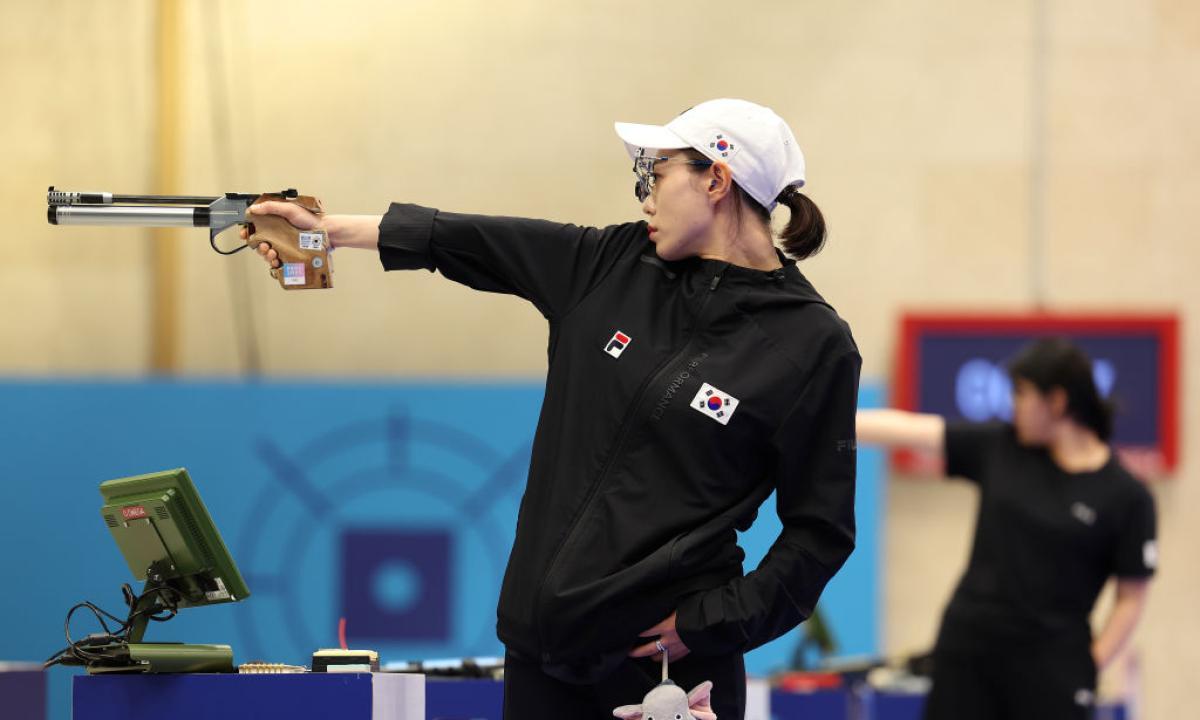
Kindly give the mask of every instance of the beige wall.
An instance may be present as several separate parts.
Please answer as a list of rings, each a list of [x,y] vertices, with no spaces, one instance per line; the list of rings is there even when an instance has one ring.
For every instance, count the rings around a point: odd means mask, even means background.
[[[809,157],[809,191],[831,221],[831,244],[805,270],[855,328],[869,377],[885,378],[891,365],[897,313],[906,308],[1026,309],[1039,297],[1054,309],[1141,308],[1182,312],[1185,352],[1200,345],[1200,296],[1192,279],[1200,261],[1197,214],[1200,173],[1200,5],[1190,0],[1056,0],[1044,3],[950,2],[589,2],[429,0],[362,3],[184,1],[184,166],[181,192],[272,190],[291,185],[321,196],[332,212],[381,212],[393,198],[455,209],[606,223],[638,217],[627,161],[610,127],[613,120],[664,121],[696,101],[728,94],[768,103],[790,121]],[[144,231],[47,227],[42,209],[45,186],[153,193],[152,1],[0,1],[0,202],[6,262],[0,263],[0,373],[8,375],[137,375],[148,368],[149,253]],[[425,273],[386,277],[367,253],[338,252],[334,292],[283,294],[249,256],[216,257],[198,232],[178,232],[181,372],[188,375],[466,375],[539,377],[543,369],[545,329],[536,311],[511,298],[478,295]],[[1143,658],[1147,718],[1193,715],[1188,684],[1200,660],[1200,568],[1191,556],[1200,544],[1200,445],[1193,431],[1184,437],[1182,471],[1158,488],[1165,568],[1136,642]],[[889,501],[885,598],[886,649],[900,651],[929,644],[944,599],[965,558],[974,498],[965,487],[893,483]],[[1194,359],[1184,365],[1183,428],[1194,428],[1200,390]],[[430,338],[418,349],[402,337]]]

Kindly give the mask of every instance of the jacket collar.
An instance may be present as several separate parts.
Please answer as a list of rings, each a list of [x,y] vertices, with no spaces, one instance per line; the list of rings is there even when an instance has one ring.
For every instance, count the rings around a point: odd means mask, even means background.
[[[804,280],[795,261],[787,257],[781,251],[775,250],[783,267],[767,271],[731,264],[725,261],[693,257],[675,261],[664,261],[655,254],[653,246],[649,246],[641,257],[643,261],[659,267],[670,277],[685,273],[697,273],[707,276],[722,275],[722,281],[739,280],[757,284],[785,284],[789,281]]]

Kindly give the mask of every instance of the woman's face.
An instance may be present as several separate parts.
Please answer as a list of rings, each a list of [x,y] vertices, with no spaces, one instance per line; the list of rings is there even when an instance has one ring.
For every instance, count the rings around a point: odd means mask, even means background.
[[[1030,381],[1017,378],[1013,386],[1013,423],[1019,442],[1026,445],[1041,446],[1047,445],[1051,441],[1053,427],[1059,415],[1055,410],[1053,396],[1049,394],[1044,394]]]
[[[654,164],[654,189],[641,205],[649,226],[649,238],[655,244],[656,254],[663,259],[670,261],[698,255],[707,241],[714,216],[707,192],[707,173],[695,171],[694,167],[682,162],[687,156],[678,150],[655,151],[647,153],[670,158]]]

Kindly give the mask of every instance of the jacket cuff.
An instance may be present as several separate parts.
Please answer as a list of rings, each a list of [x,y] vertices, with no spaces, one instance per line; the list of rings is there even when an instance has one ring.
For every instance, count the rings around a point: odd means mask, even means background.
[[[425,269],[433,272],[435,268],[430,247],[433,221],[437,213],[436,209],[410,204],[392,203],[379,226],[379,257],[385,270],[398,270]]]
[[[732,644],[722,641],[718,634],[711,632],[707,627],[705,607],[705,598],[710,603],[720,600],[721,588],[716,588],[708,591],[694,593],[683,598],[676,609],[676,630],[681,640],[690,652],[698,656],[708,656],[725,654],[737,649]]]

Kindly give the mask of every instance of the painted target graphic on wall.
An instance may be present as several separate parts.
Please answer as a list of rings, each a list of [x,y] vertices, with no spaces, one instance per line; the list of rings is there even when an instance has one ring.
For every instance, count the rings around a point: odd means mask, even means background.
[[[238,541],[237,559],[253,595],[237,615],[240,658],[305,663],[315,649],[336,646],[338,618],[346,618],[347,645],[379,650],[384,661],[414,658],[491,655],[502,651],[495,634],[495,607],[528,469],[530,444],[498,450],[464,428],[415,416],[400,407],[384,415],[309,433],[297,428],[291,444],[275,436],[255,438],[255,452],[268,479],[256,493],[247,493],[250,505]]]

